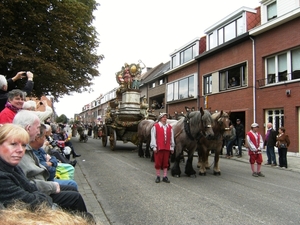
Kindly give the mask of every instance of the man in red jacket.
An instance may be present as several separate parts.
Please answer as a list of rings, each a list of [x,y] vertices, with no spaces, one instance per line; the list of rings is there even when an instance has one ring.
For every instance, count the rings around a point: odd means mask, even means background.
[[[170,152],[173,154],[175,145],[174,138],[173,130],[171,125],[166,123],[167,119],[167,114],[165,113],[161,113],[158,118],[158,122],[154,124],[151,130],[151,141],[150,146],[153,150],[155,165],[156,173],[157,177],[155,181],[157,183],[161,182],[160,181],[160,170],[162,167],[163,171],[163,177],[162,181],[168,183],[170,183],[167,176],[167,172],[169,160]]]

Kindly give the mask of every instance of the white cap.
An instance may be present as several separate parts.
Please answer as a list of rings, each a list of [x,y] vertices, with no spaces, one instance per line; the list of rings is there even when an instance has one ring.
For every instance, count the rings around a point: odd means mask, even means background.
[[[167,113],[160,113],[160,115],[159,115],[157,120],[160,121],[161,118],[165,115],[167,115]]]
[[[252,129],[253,128],[258,127],[260,126],[256,123],[255,123],[251,124]]]

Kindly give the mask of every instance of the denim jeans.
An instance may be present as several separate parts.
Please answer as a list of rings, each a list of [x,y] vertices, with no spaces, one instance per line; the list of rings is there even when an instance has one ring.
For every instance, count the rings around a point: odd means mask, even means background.
[[[267,163],[270,164],[277,164],[276,161],[275,151],[274,146],[268,146],[266,147],[267,159]]]
[[[239,137],[237,137],[237,140],[236,138],[239,152],[238,154],[241,156],[242,156],[242,148],[243,138]]]
[[[78,190],[78,186],[76,182],[73,180],[66,180],[58,179],[54,179],[54,182],[56,182],[60,184],[61,185],[65,185],[72,186],[76,188],[76,190]]]

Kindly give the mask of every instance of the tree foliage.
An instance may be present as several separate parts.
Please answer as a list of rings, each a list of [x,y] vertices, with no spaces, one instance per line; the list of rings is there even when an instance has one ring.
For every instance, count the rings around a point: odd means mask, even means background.
[[[60,116],[56,118],[56,123],[61,123],[65,124],[68,123],[68,119],[65,114],[64,114],[60,115]]]
[[[43,95],[53,95],[55,100],[66,94],[70,94],[75,91],[80,93],[88,90],[92,84],[93,78],[100,75],[96,68],[103,58],[103,55],[97,55],[96,49],[99,44],[96,30],[92,23],[94,19],[93,12],[100,5],[94,0],[0,0],[0,12],[1,16],[0,31],[0,74],[6,75],[7,78],[12,77],[19,71],[24,70],[33,72],[35,85],[33,93],[37,98]],[[22,86],[24,81],[19,81],[18,85]]]

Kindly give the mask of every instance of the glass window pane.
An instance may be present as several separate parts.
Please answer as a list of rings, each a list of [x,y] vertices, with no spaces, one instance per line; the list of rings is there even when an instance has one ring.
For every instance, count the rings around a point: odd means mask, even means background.
[[[167,101],[173,101],[174,99],[173,95],[174,91],[173,92],[174,88],[174,84],[172,83],[173,84],[168,84],[167,87]]]
[[[218,43],[219,45],[223,44],[224,40],[223,33],[223,29],[224,28],[218,30]]]
[[[213,38],[213,33],[209,35],[209,49],[211,49],[215,47],[214,36]]]
[[[292,79],[299,79],[300,77],[300,49],[297,49],[292,51]]]
[[[178,82],[175,82],[174,85],[174,99],[172,100],[178,100],[179,96],[178,87]]]
[[[237,18],[236,24],[237,30],[237,36],[238,36],[244,33],[244,27],[245,27],[243,23],[243,19],[241,16],[238,20]]]
[[[270,20],[277,17],[277,5],[276,1],[267,6],[267,19]]]
[[[190,76],[192,77],[189,77],[188,84],[188,97],[195,97],[194,86],[194,76]]]
[[[270,83],[274,83],[275,81],[275,57],[274,57],[267,59],[267,81],[268,85]]]
[[[226,72],[221,72],[220,75],[220,90],[226,90],[226,84],[227,86],[226,77]]]
[[[278,80],[281,81],[286,81],[287,79],[287,54],[283,54],[278,56]]]
[[[189,48],[184,51],[184,62],[186,62],[192,59],[192,47]]]
[[[179,83],[179,99],[187,98],[188,96],[188,79],[186,78],[187,79],[180,80]]]
[[[236,29],[235,26],[235,21],[233,21],[233,22],[224,27],[225,36],[224,40],[225,38],[225,42],[226,42],[234,38],[236,34],[235,29]]]

